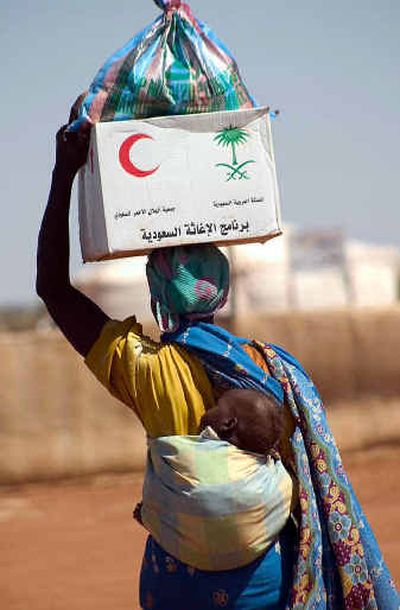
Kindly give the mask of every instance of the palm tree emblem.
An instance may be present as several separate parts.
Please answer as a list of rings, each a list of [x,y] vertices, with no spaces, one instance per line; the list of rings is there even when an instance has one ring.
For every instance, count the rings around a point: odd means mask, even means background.
[[[244,169],[247,165],[256,162],[253,160],[249,160],[239,164],[237,158],[236,151],[237,147],[246,143],[249,138],[249,134],[245,129],[231,126],[219,131],[213,140],[220,146],[225,147],[230,147],[232,152],[232,160],[231,164],[225,163],[220,163],[216,164],[216,167],[224,167],[229,169],[226,181],[238,179],[250,179],[246,169]]]

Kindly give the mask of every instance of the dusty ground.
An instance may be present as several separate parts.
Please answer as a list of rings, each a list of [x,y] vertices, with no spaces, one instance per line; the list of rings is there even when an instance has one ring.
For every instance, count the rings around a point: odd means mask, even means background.
[[[131,518],[131,509],[140,496],[141,475],[105,477],[85,481],[48,485],[35,485],[0,490],[0,608],[4,610],[137,610],[137,579],[145,534]],[[370,520],[396,580],[400,581],[400,532],[398,525],[400,482],[398,475],[400,448],[379,449],[345,456],[345,462],[356,490]]]

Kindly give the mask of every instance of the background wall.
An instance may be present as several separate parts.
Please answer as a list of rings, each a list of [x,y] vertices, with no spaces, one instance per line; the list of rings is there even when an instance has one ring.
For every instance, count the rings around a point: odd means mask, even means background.
[[[293,353],[312,376],[325,400],[329,402],[375,396],[400,397],[400,307],[384,309],[369,309],[361,310],[350,309],[334,312],[310,312],[277,314],[246,318],[242,317],[236,326],[236,331],[238,335],[268,338],[270,342],[279,344]]]
[[[116,472],[142,468],[145,451],[145,436],[138,422],[130,410],[109,396],[86,368],[82,360],[56,331],[0,334],[0,484],[83,475],[101,472]],[[240,319],[232,328],[239,335],[268,339],[281,345],[293,353],[313,376],[327,404],[332,427],[342,448],[358,448],[379,442],[398,441],[400,436],[399,406],[400,384],[400,307],[386,310],[347,310],[335,312],[276,314]]]

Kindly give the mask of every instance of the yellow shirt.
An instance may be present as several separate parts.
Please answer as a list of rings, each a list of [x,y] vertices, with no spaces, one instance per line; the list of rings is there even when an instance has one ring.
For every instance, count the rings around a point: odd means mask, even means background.
[[[197,358],[175,344],[160,344],[143,335],[142,326],[136,322],[135,316],[122,321],[109,321],[104,327],[98,339],[90,351],[85,361],[87,365],[101,383],[117,398],[135,411],[149,436],[154,438],[172,435],[197,435],[200,420],[205,411],[215,405],[212,389],[204,368]]]
[[[99,337],[86,358],[85,363],[98,379],[111,393],[134,411],[141,421],[148,435],[153,438],[176,435],[196,435],[204,412],[215,405],[212,387],[203,366],[198,359],[176,344],[160,344],[143,335],[142,327],[133,316],[123,321],[110,321],[106,323]],[[285,404],[285,430],[280,447],[283,462],[287,467],[294,463],[289,439],[295,428],[294,420]],[[269,373],[267,365],[253,346],[247,344],[244,349],[260,367]],[[292,500],[294,506],[297,500],[295,476]],[[218,397],[218,388],[215,388],[216,393]]]
[[[197,434],[200,420],[205,411],[215,405],[214,396],[219,394],[217,387],[213,389],[203,366],[198,359],[176,344],[160,344],[143,335],[142,327],[133,316],[122,321],[109,321],[104,327],[98,339],[90,351],[85,361],[87,365],[97,378],[113,395],[135,411],[149,436],[156,438],[161,436]],[[284,410],[285,430],[281,445],[281,450],[285,459],[291,455],[289,440],[295,429],[294,420],[286,404]],[[257,350],[250,344],[242,347],[258,365],[269,374],[268,366]]]

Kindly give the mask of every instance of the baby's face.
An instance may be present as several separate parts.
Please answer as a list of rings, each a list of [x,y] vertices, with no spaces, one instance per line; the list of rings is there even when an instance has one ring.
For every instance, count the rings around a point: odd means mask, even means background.
[[[226,400],[223,395],[218,401],[216,406],[208,410],[203,416],[200,423],[200,433],[206,426],[211,426],[218,435],[220,435],[221,430],[226,422],[233,417],[233,411],[232,400]]]
[[[252,390],[230,390],[222,395],[218,401],[216,406],[206,412],[201,420],[200,429],[202,430],[207,426],[211,426],[221,439],[226,440],[244,450],[265,454],[279,442],[280,432],[280,426],[277,421],[279,409],[270,399]]]
[[[240,390],[225,392],[219,399],[216,406],[206,412],[201,421],[200,430],[203,430],[206,426],[210,426],[222,440],[225,440],[238,447],[245,450],[253,450],[254,443],[252,437],[251,432],[246,434],[244,431],[251,427],[250,423],[253,417],[253,405],[249,405],[248,401],[245,400],[248,395]]]

